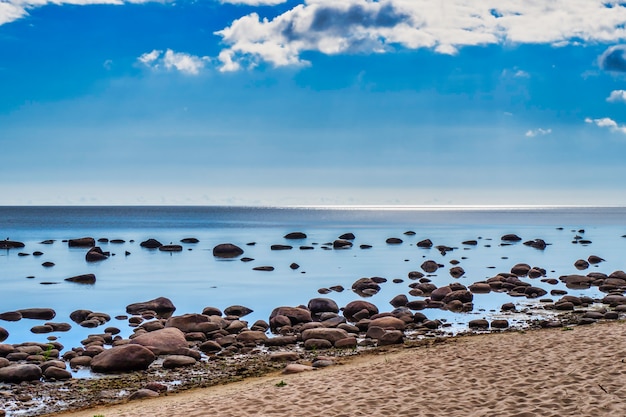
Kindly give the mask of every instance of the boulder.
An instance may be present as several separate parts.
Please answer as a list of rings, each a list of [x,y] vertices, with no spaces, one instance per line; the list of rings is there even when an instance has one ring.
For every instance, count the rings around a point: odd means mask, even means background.
[[[370,327],[379,327],[386,330],[397,330],[404,331],[406,327],[406,323],[402,320],[398,318],[391,316],[384,317],[380,317],[372,320],[369,324]]]
[[[142,334],[133,338],[129,343],[143,346],[149,348],[155,355],[172,354],[176,354],[187,349],[188,345],[184,333],[176,327],[169,327]]]
[[[405,306],[409,302],[407,296],[403,294],[399,294],[390,300],[390,304],[394,307],[401,307]]]
[[[71,247],[94,247],[96,243],[95,239],[91,237],[82,237],[84,238],[70,239],[68,241],[68,246]]]
[[[189,356],[181,355],[170,355],[165,358],[162,365],[166,369],[171,369],[188,366],[192,366],[197,363],[196,359]]]
[[[352,290],[358,294],[363,297],[368,297],[374,295],[380,291],[381,287],[371,278],[360,278],[352,284]]]
[[[452,267],[449,272],[450,272],[450,275],[455,278],[459,278],[465,274],[465,272],[463,268],[459,266],[455,266],[457,267]]]
[[[27,381],[38,381],[42,376],[42,372],[39,366],[32,364],[16,364],[1,368],[0,369],[0,382],[15,383],[19,383]]]
[[[272,329],[277,328],[274,326],[273,319],[276,317],[280,316],[288,318],[291,325],[294,325],[304,323],[311,322],[312,320],[311,312],[307,309],[296,307],[284,307],[276,307],[271,313],[269,318]]]
[[[91,362],[91,369],[96,372],[107,373],[124,372],[147,369],[152,362],[157,358],[152,351],[145,347],[137,344],[128,344],[126,345],[116,346],[100,353],[94,357]]]
[[[404,342],[404,332],[397,330],[389,330],[384,333],[378,340],[378,345],[381,346],[400,344]]]
[[[167,298],[163,297],[159,297],[150,301],[135,303],[131,304],[126,307],[126,312],[129,314],[140,314],[146,311],[153,311],[161,315],[171,315],[176,309],[172,302]]]
[[[11,311],[9,312],[1,313],[0,316],[0,320],[8,321],[10,322],[14,322],[18,321],[22,319],[22,314],[16,311]]]
[[[527,264],[523,263],[518,263],[512,267],[510,272],[515,275],[518,276],[524,276],[528,275],[529,271],[531,270],[531,266]]]
[[[330,343],[334,345],[336,341],[349,337],[348,332],[342,329],[336,328],[313,328],[302,331],[302,340],[306,342],[309,339],[321,339],[329,341]]]
[[[64,380],[68,380],[72,378],[72,374],[65,369],[55,366],[51,366],[46,368],[43,372],[43,377],[47,380],[54,380],[59,381]]]
[[[236,335],[236,340],[241,343],[245,345],[254,345],[259,344],[265,342],[268,338],[266,334],[262,331],[246,330]]]
[[[55,309],[48,308],[30,308],[26,309],[17,310],[17,312],[21,314],[22,318],[30,319],[45,320],[49,320],[53,319],[56,315]]]
[[[25,244],[21,242],[16,241],[12,241],[7,239],[5,240],[0,240],[0,249],[8,249],[21,248],[25,247]]]
[[[176,328],[185,333],[198,332],[206,333],[220,329],[222,325],[212,321],[211,317],[203,314],[190,313],[178,316],[170,317],[165,324],[165,328]]]
[[[5,341],[8,337],[9,336],[9,332],[5,329],[1,327],[0,328],[0,342],[1,342]]]
[[[420,241],[416,244],[417,247],[424,248],[430,248],[433,246],[433,242],[429,239],[425,239]]]
[[[422,270],[427,273],[432,273],[436,272],[439,267],[438,263],[432,260],[428,260],[424,262],[423,262],[421,266]]]
[[[305,233],[301,232],[292,232],[287,234],[283,237],[286,239],[294,240],[301,239],[306,239],[307,237],[307,235]]]
[[[85,260],[88,262],[95,262],[104,260],[108,259],[110,253],[102,251],[102,249],[101,248],[96,246],[92,248],[87,252],[85,256]]]
[[[224,314],[231,316],[243,317],[253,312],[253,310],[247,307],[239,305],[228,306],[224,311]]]
[[[349,303],[344,307],[343,312],[344,317],[349,321],[354,322],[359,321],[355,317],[356,314],[364,310],[367,314],[368,318],[374,315],[379,313],[378,308],[373,304],[369,302],[361,300],[357,300]]]
[[[506,234],[501,237],[502,242],[503,241],[508,242],[517,242],[522,240],[523,239],[515,234]]]
[[[352,247],[353,245],[353,243],[348,240],[340,239],[338,239],[333,242],[333,248],[336,249],[348,249]]]
[[[403,240],[399,238],[393,237],[389,237],[391,238],[387,238],[386,241],[387,244],[402,244],[403,242]]]
[[[314,298],[308,301],[308,308],[313,315],[319,314],[325,312],[339,313],[339,308],[336,302],[329,298],[325,298],[319,297],[321,298]]]
[[[183,249],[182,245],[173,244],[169,244],[167,245],[163,245],[159,247],[158,248],[159,251],[166,252],[181,252]]]
[[[184,238],[179,242],[187,244],[195,244],[199,243],[199,239],[195,238]]]
[[[244,253],[243,249],[233,244],[229,243],[223,243],[218,245],[213,248],[213,256],[219,258],[234,258],[239,256]]]
[[[67,281],[76,283],[87,284],[94,284],[96,281],[96,276],[93,274],[81,274],[83,275],[79,275],[67,278],[64,280]]]
[[[143,388],[136,391],[132,394],[129,396],[128,400],[131,401],[144,399],[149,398],[154,398],[159,396],[159,393],[150,389],[147,389]]]
[[[155,239],[151,238],[140,243],[140,246],[149,249],[156,249],[162,246],[162,243]]]

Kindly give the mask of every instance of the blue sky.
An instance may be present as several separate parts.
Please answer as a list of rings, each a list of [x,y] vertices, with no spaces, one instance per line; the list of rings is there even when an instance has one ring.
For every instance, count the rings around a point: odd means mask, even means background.
[[[460,204],[595,204],[626,205],[626,3],[586,0],[525,1],[327,0],[292,1],[268,0],[125,1],[121,0],[0,0],[0,205],[27,204],[230,204],[261,205],[376,204],[433,205]]]

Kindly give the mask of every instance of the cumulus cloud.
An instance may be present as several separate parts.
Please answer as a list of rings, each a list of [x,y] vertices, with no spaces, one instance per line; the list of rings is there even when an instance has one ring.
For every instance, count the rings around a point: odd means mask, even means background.
[[[609,96],[606,100],[608,102],[625,102],[626,104],[626,90],[615,90],[611,92]]]
[[[621,133],[626,134],[626,125],[620,125],[615,121],[610,118],[606,117],[604,118],[595,119],[587,118],[585,120],[586,123],[593,124],[601,128],[608,128],[612,132],[617,132]]]
[[[28,10],[44,6],[51,4],[56,5],[89,5],[102,4],[121,5],[127,3],[138,4],[152,2],[165,2],[169,0],[0,0],[0,26],[4,24],[12,22],[28,15]]]
[[[601,68],[608,71],[617,72],[626,72],[626,45],[616,45],[608,48],[599,58],[599,64]]]
[[[137,58],[140,63],[154,70],[159,70],[163,69],[169,71],[175,70],[188,75],[198,75],[200,72],[211,59],[207,57],[202,57],[180,52],[176,52],[168,48],[166,51],[156,50],[143,54]]]
[[[276,66],[307,64],[301,57],[302,52],[311,51],[332,54],[361,52],[366,53],[382,53],[398,48],[418,49],[427,48],[443,54],[456,54],[460,48],[468,46],[513,43],[537,43],[557,45],[576,44],[587,42],[616,42],[626,39],[626,4],[618,1],[590,0],[555,0],[548,2],[522,2],[511,0],[487,0],[483,1],[451,0],[436,2],[429,0],[307,0],[271,20],[253,13],[236,20],[228,27],[216,32],[227,46],[220,55],[223,72],[257,65],[260,61]]]
[[[531,137],[547,135],[552,133],[552,129],[548,129],[538,128],[539,129],[529,130],[525,133],[526,138],[527,137]]]

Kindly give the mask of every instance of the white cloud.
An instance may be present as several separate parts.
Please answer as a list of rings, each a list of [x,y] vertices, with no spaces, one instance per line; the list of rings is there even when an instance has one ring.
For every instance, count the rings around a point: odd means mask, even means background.
[[[160,50],[155,50],[141,55],[137,59],[140,63],[154,70],[164,69],[168,71],[175,70],[188,75],[198,75],[203,68],[205,67],[206,63],[210,61],[210,57],[199,57],[194,55],[178,52],[169,49],[164,52]]]
[[[608,128],[612,132],[617,132],[621,133],[626,134],[626,125],[620,125],[615,121],[610,118],[606,117],[604,118],[595,119],[587,118],[585,119],[585,123],[594,124],[599,127],[604,128]]]
[[[626,90],[615,90],[610,93],[610,94],[606,101],[611,102],[626,102]]]
[[[250,5],[252,6],[275,5],[281,4],[286,2],[288,0],[220,0],[221,3],[226,4]]]
[[[548,129],[538,128],[539,129],[529,130],[525,133],[526,138],[527,137],[531,137],[547,135],[552,133],[552,129]]]
[[[51,4],[54,5],[91,5],[102,4],[121,5],[126,3],[135,4],[139,4],[151,2],[166,2],[169,0],[0,0],[0,26],[4,24],[12,22],[28,15],[28,10],[33,9]]]
[[[555,45],[580,44],[587,42],[614,42],[626,39],[626,5],[617,1],[591,0],[555,0],[548,2],[535,1],[497,0],[474,1],[470,0],[449,0],[442,2],[427,0],[307,0],[288,11],[270,20],[253,13],[236,20],[228,27],[216,32],[228,47],[221,52],[222,70],[226,71],[253,66],[260,62],[266,62],[274,66],[307,64],[301,57],[302,52],[316,51],[326,54],[359,52],[372,53],[383,53],[398,47],[412,49],[427,48],[443,54],[456,54],[459,48],[475,45],[531,43],[539,43]],[[522,71],[517,76],[528,75]]]

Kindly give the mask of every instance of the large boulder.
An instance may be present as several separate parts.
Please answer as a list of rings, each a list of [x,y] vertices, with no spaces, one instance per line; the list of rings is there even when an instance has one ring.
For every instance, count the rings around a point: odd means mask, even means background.
[[[302,340],[305,342],[310,339],[320,339],[329,341],[333,345],[339,340],[344,339],[349,337],[348,332],[342,329],[336,328],[325,328],[315,328],[304,330],[302,333]]]
[[[100,353],[94,357],[91,362],[92,371],[106,373],[127,372],[129,371],[144,370],[157,358],[149,348],[136,344],[128,344],[111,348]]]
[[[88,262],[95,262],[104,260],[108,259],[109,255],[111,255],[107,252],[103,252],[101,248],[96,246],[92,248],[87,252],[85,256],[85,260]]]
[[[82,237],[84,238],[70,239],[68,241],[68,246],[71,247],[94,247],[96,242],[94,238],[90,237]]]
[[[339,313],[339,308],[336,302],[329,298],[323,298],[314,298],[308,301],[308,308],[313,315],[325,312]]]
[[[276,307],[271,313],[269,319],[273,329],[275,328],[274,323],[274,319],[280,316],[285,317],[289,320],[290,324],[293,325],[305,323],[312,321],[311,312],[307,309],[296,307],[284,307]]]
[[[16,241],[12,241],[7,239],[5,240],[0,240],[0,249],[8,249],[21,248],[25,247],[24,243]]]
[[[34,381],[39,380],[42,376],[42,372],[39,366],[32,364],[16,364],[14,365],[10,365],[6,367],[0,368],[0,382],[19,383],[26,381]]]
[[[140,246],[149,249],[156,249],[162,246],[162,243],[155,239],[151,238],[140,243]]]
[[[176,354],[185,351],[188,347],[188,343],[185,338],[185,334],[177,328],[173,327],[170,327],[150,332],[134,337],[129,344],[137,344],[149,348],[155,355],[170,354]]]
[[[363,318],[368,318],[374,315],[379,313],[378,308],[373,304],[369,302],[361,300],[357,300],[349,303],[344,307],[343,312],[344,317],[349,321],[354,322],[359,321],[360,318],[355,317],[358,313],[363,312],[367,317]]]
[[[1,327],[0,328],[0,342],[1,342],[5,341],[8,337],[9,336],[9,332],[5,329]]]
[[[247,307],[240,305],[233,305],[228,307],[224,310],[224,314],[231,316],[243,317],[253,312],[253,310]]]
[[[398,318],[391,316],[384,316],[386,317],[381,317],[374,319],[369,323],[369,327],[378,327],[387,330],[398,330],[402,331],[406,328],[406,323],[402,320]]]
[[[55,309],[50,308],[30,308],[26,309],[17,310],[17,312],[21,314],[23,318],[29,319],[44,320],[49,320],[53,319],[56,315]]]
[[[126,307],[126,312],[129,314],[140,314],[146,311],[153,311],[161,315],[167,315],[173,313],[176,309],[172,302],[167,298],[163,297],[159,297],[150,301],[135,303],[131,304]]]
[[[207,333],[213,331],[218,330],[221,326],[212,321],[211,316],[200,314],[191,313],[178,316],[174,316],[168,319],[165,325],[166,328],[173,327],[171,328],[176,328],[185,333],[198,332]]]
[[[234,258],[239,256],[244,253],[243,249],[233,244],[229,243],[222,243],[224,244],[219,244],[213,248],[213,253],[214,257],[221,258]]]
[[[83,284],[94,284],[96,281],[96,276],[93,274],[81,274],[83,275],[79,275],[67,278],[64,280],[66,281]]]
[[[379,292],[381,288],[379,284],[370,278],[361,278],[354,282],[352,286],[352,290],[362,297],[367,297],[372,296]]]

